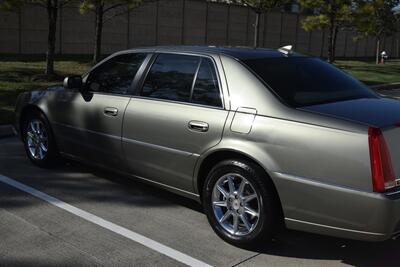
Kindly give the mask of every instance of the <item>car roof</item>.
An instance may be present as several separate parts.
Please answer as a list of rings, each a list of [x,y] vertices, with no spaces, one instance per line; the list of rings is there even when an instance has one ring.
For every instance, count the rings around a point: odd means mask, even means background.
[[[296,52],[286,53],[278,49],[257,48],[243,47],[234,47],[212,46],[183,46],[163,46],[145,47],[128,50],[125,52],[141,51],[164,52],[198,53],[211,54],[221,54],[230,56],[235,58],[239,60],[245,60],[261,58],[269,58],[294,57],[304,57],[304,55]]]

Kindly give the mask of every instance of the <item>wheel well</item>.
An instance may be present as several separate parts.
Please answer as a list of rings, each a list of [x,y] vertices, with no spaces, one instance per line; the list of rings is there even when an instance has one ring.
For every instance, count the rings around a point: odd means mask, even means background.
[[[197,182],[198,190],[201,195],[204,184],[208,174],[215,165],[224,160],[232,159],[243,160],[247,161],[252,163],[258,167],[265,173],[266,177],[270,178],[268,174],[265,170],[260,164],[250,157],[239,152],[227,150],[215,152],[209,155],[205,158],[201,164],[197,177]]]
[[[279,194],[273,181],[270,176],[264,168],[256,161],[252,158],[246,155],[239,152],[227,150],[225,151],[221,151],[215,152],[205,158],[201,164],[197,177],[197,184],[200,197],[202,198],[202,190],[208,174],[215,165],[224,160],[232,159],[239,160],[244,160],[251,163],[256,167],[262,172],[263,172],[267,181],[271,187],[274,192],[276,197],[276,201],[279,206],[280,210],[279,209],[280,214],[279,215],[283,226],[284,224],[284,220],[283,209]]]
[[[37,112],[43,114],[44,114],[42,110],[36,106],[31,104],[26,106],[22,109],[21,114],[19,120],[19,128],[22,138],[22,132],[24,125],[25,122],[29,114],[34,113],[32,112]]]

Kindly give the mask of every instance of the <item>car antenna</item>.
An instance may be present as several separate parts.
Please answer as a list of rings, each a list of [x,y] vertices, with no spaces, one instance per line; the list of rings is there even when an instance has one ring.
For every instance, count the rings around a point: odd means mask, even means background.
[[[293,46],[291,45],[288,45],[284,46],[278,49],[278,51],[286,55],[288,55],[292,53],[293,52],[292,48],[293,50]]]

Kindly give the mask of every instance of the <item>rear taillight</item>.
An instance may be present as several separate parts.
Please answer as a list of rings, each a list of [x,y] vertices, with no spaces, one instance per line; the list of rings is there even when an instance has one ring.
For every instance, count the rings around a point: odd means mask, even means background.
[[[369,127],[369,142],[371,165],[373,188],[374,192],[384,192],[396,186],[396,179],[394,173],[390,154],[383,135],[381,129],[377,128]]]

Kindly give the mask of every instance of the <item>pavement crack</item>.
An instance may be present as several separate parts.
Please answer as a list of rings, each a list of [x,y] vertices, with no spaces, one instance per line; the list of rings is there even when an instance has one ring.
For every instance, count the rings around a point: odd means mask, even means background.
[[[260,253],[256,253],[256,254],[249,257],[231,266],[231,267],[235,267],[240,265],[262,254]]]

